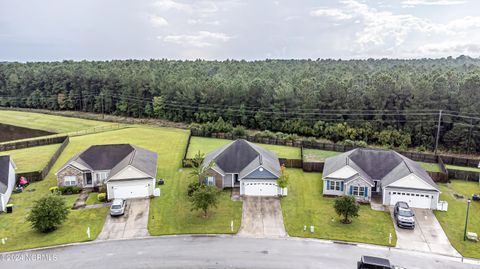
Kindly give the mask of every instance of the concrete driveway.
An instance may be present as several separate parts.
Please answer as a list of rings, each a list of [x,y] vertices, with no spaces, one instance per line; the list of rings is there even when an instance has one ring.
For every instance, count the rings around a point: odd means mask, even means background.
[[[244,197],[243,200],[242,223],[238,235],[245,237],[266,238],[283,237],[287,236],[284,225],[282,211],[279,199],[274,197]]]
[[[144,237],[149,235],[147,227],[148,223],[148,218],[150,199],[132,199],[127,201],[127,205],[124,216],[113,217],[109,215],[107,217],[102,231],[97,238],[97,240],[122,239]]]
[[[413,209],[415,216],[416,226],[414,230],[398,228],[396,224],[394,224],[397,237],[397,248],[419,251],[428,252],[452,256],[461,256],[451,245],[445,233],[432,211],[433,210],[421,209]],[[390,207],[390,211],[393,219],[393,207]]]

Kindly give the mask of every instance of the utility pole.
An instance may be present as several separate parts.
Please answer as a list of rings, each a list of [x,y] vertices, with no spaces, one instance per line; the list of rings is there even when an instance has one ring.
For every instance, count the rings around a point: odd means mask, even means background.
[[[438,147],[440,133],[441,123],[442,114],[442,110],[440,110],[439,113],[438,123],[437,130],[435,146],[434,153],[436,156]]]
[[[468,199],[467,202],[466,218],[465,222],[464,235],[464,241],[468,240],[467,239],[467,235],[468,219],[469,211],[471,200],[472,199]]]

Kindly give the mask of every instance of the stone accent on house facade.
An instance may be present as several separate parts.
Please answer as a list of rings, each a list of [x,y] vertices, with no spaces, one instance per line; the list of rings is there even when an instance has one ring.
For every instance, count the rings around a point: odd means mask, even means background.
[[[58,186],[64,186],[64,177],[67,176],[76,176],[77,182],[77,186],[83,188],[83,182],[84,184],[83,176],[82,172],[76,169],[69,166],[67,166],[61,171],[57,174],[57,178]]]

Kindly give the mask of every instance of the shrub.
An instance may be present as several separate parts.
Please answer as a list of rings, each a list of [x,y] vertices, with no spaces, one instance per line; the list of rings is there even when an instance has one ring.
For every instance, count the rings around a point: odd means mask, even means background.
[[[106,193],[98,193],[97,196],[97,200],[100,202],[105,202],[106,200]]]
[[[59,226],[66,220],[69,213],[69,210],[65,203],[64,199],[60,196],[56,195],[48,195],[41,198],[34,203],[34,206],[27,216],[27,220],[31,223],[32,227],[36,230],[44,233],[53,231]]]
[[[200,183],[198,182],[193,182],[189,184],[187,188],[187,195],[190,197],[192,197],[193,193],[197,191],[200,187]]]
[[[297,140],[298,140],[298,135],[294,134],[287,134],[284,139],[287,141],[291,141],[293,142]]]
[[[349,140],[351,139],[347,139],[343,141],[343,144],[347,146],[355,146],[355,141]]]
[[[208,209],[214,207],[216,208],[218,203],[218,199],[222,191],[215,186],[201,185],[197,190],[193,191],[191,197],[190,195],[190,200],[192,204],[191,210],[202,210],[205,218],[207,217]]]
[[[238,125],[232,129],[232,134],[238,137],[239,136],[246,136],[247,134],[247,132],[245,127],[240,125]]]
[[[316,138],[314,137],[306,137],[308,138],[304,138],[303,141],[313,143],[317,142]]]
[[[362,148],[366,148],[368,146],[367,142],[363,141],[356,141],[356,146]]]
[[[57,186],[53,186],[55,187],[50,187],[49,190],[52,194],[55,194],[59,192],[59,187]]]
[[[58,188],[58,189],[62,195],[76,194],[80,193],[81,189],[80,187],[76,186],[62,186]]]
[[[341,222],[344,224],[348,224],[352,221],[348,218],[350,217],[357,217],[359,216],[358,212],[359,212],[360,207],[353,196],[342,196],[340,197],[335,199],[334,206],[335,212],[340,216],[344,216],[344,218]]]

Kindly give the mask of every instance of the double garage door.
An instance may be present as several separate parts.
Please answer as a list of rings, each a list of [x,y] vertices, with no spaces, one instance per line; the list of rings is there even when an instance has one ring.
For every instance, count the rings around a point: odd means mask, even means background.
[[[435,195],[433,194],[420,193],[404,191],[389,191],[390,193],[390,205],[394,205],[398,202],[400,201],[407,202],[410,207],[417,208],[421,208],[430,209],[432,204],[432,200],[435,199]]]
[[[119,198],[123,199],[138,198],[142,198],[149,197],[149,190],[150,186],[147,184],[137,184],[133,185],[113,185],[112,191],[113,197],[111,197],[112,199]]]
[[[249,196],[277,196],[279,192],[279,188],[275,181],[270,182],[266,181],[262,181],[248,180],[243,183],[244,189],[244,195]]]

